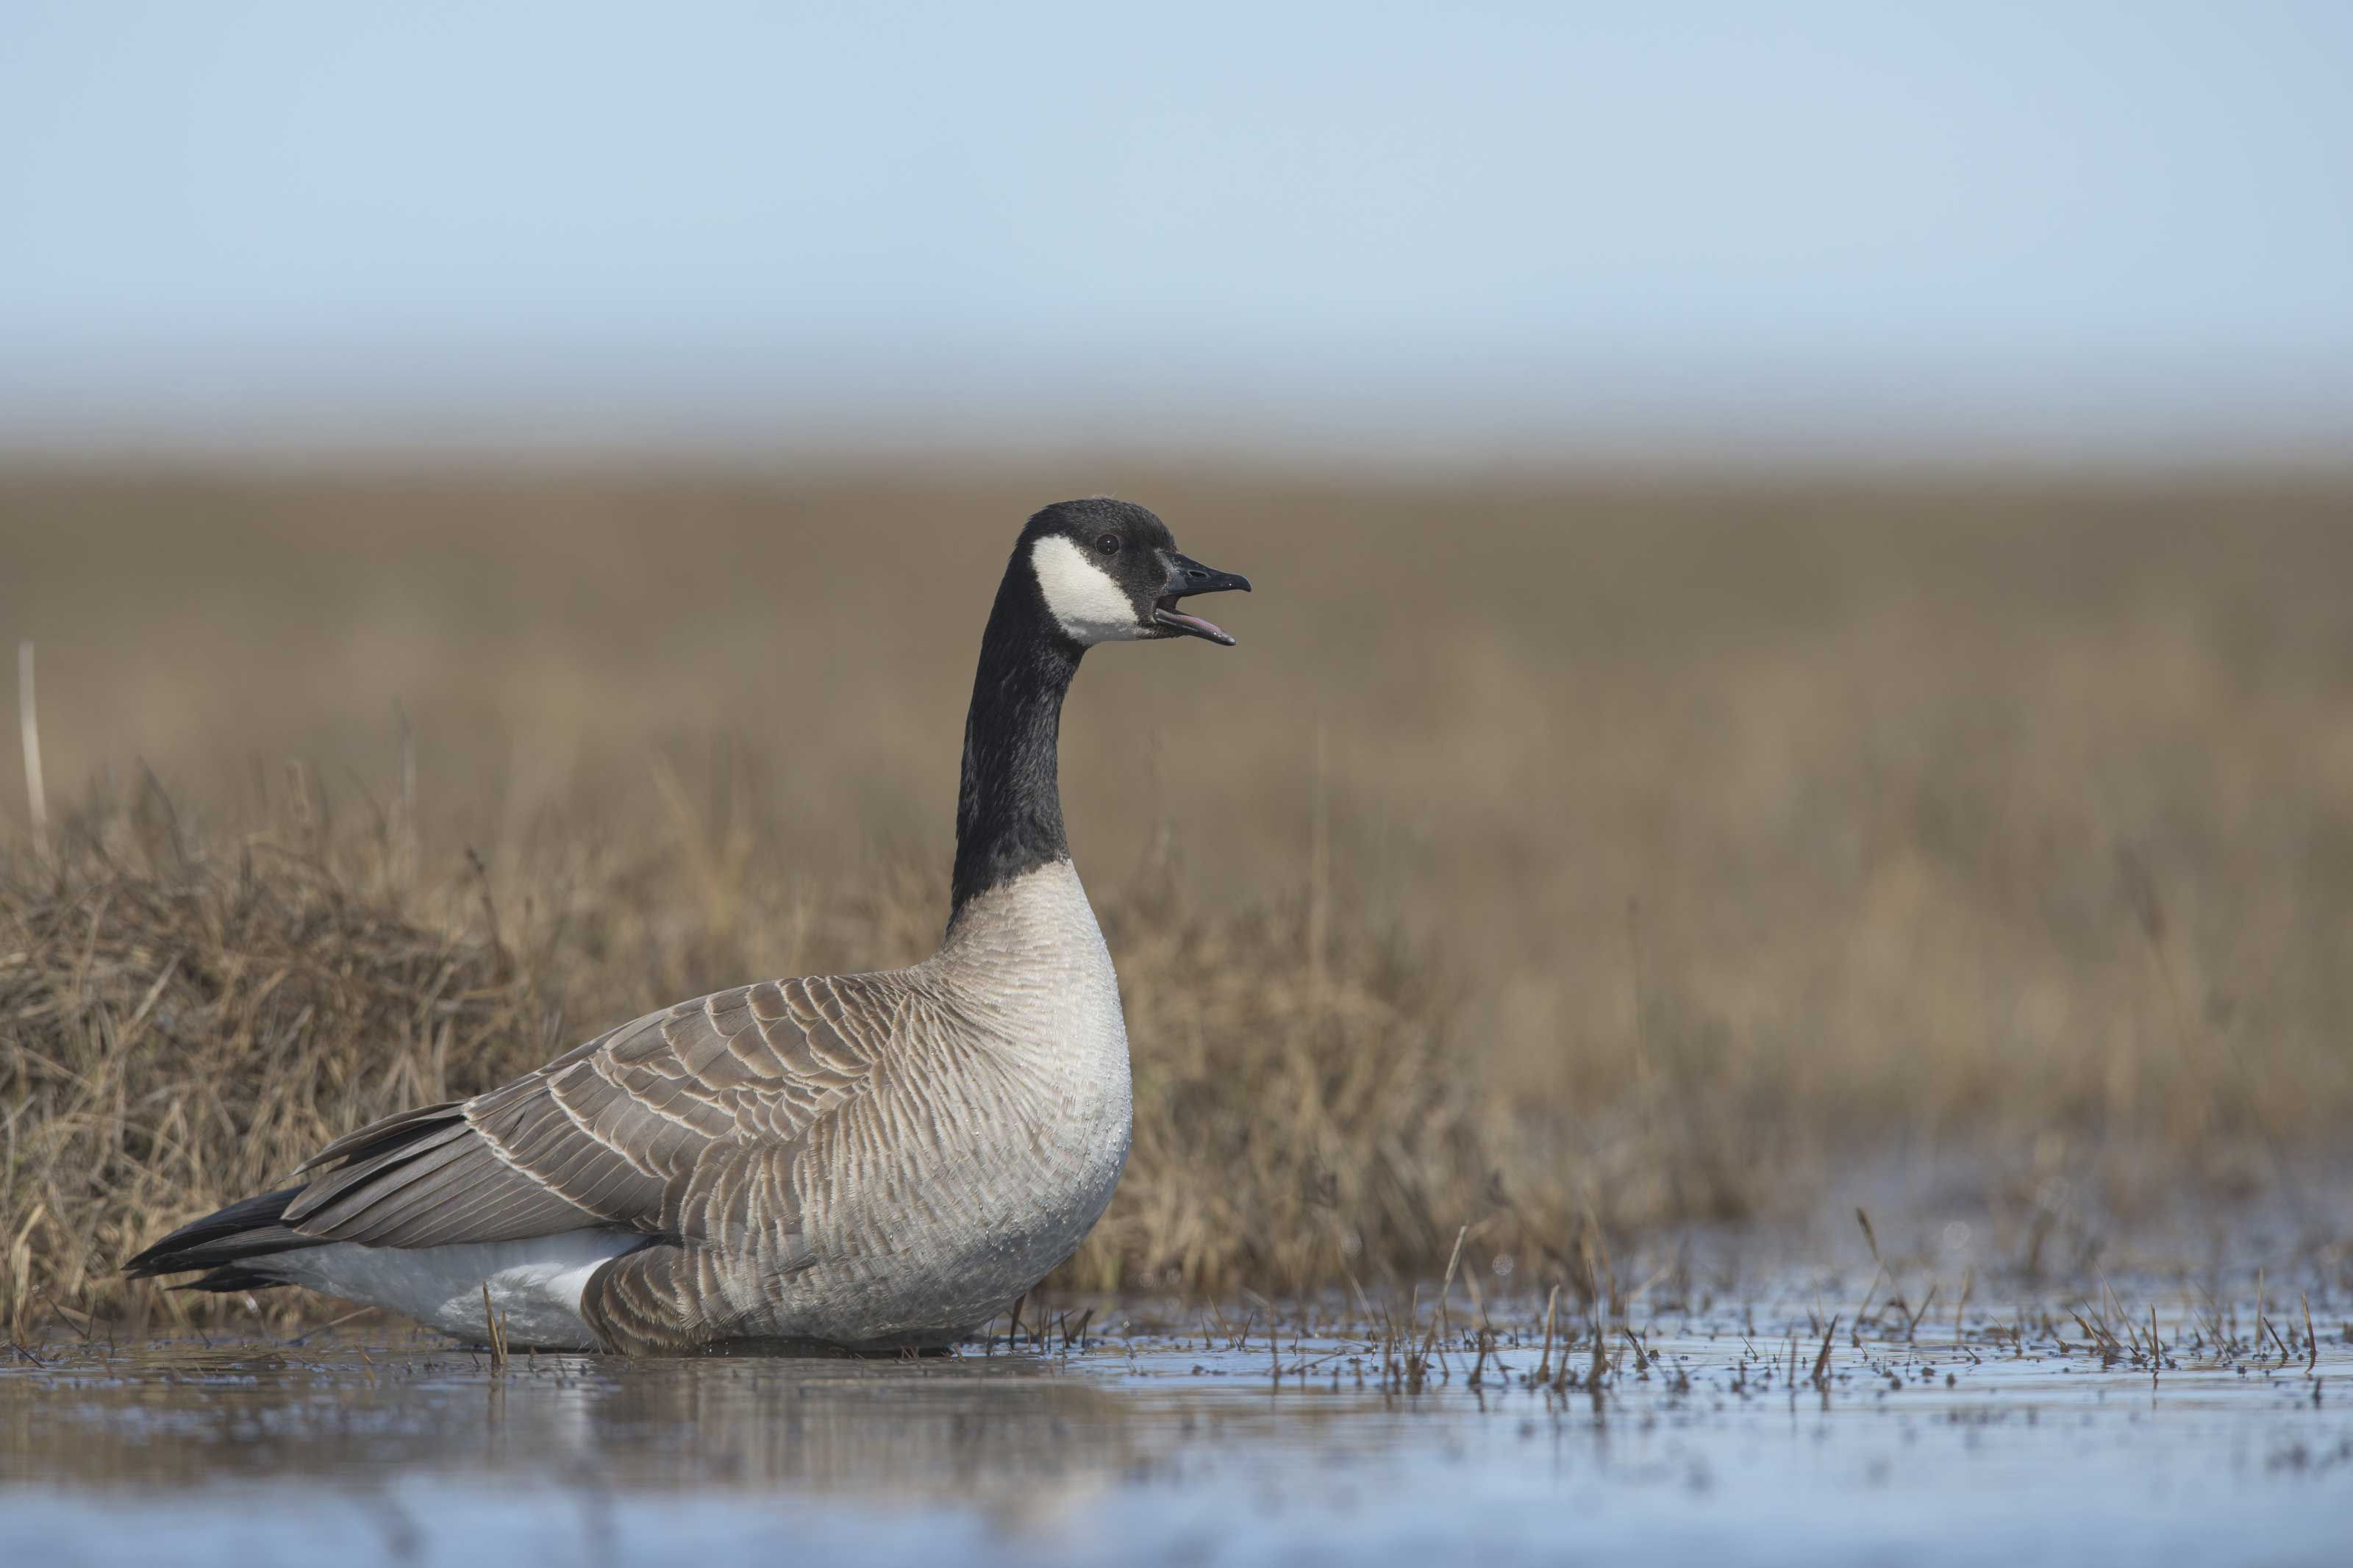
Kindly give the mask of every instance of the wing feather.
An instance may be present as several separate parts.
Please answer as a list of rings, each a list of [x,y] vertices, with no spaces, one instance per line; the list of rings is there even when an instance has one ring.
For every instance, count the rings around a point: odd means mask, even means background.
[[[311,1179],[287,1207],[284,1222],[302,1237],[404,1247],[514,1239],[599,1225],[628,1226],[657,1236],[692,1237],[710,1226],[741,1242],[747,1225],[797,1234],[797,1217],[754,1198],[741,1155],[794,1146],[814,1122],[869,1088],[875,1060],[896,1033],[908,989],[901,975],[762,982],[654,1012],[576,1047],[545,1067],[474,1099],[405,1110],[333,1141],[303,1168]],[[684,1284],[674,1273],[654,1297]]]

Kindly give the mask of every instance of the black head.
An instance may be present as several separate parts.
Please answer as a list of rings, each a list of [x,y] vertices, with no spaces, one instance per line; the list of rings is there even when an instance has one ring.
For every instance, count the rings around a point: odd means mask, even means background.
[[[1177,600],[1188,595],[1234,589],[1250,591],[1248,579],[1205,566],[1176,552],[1170,531],[1153,512],[1137,505],[1103,497],[1050,504],[1030,519],[1016,549],[1011,574],[1029,574],[1050,624],[1081,647],[1112,640],[1153,640],[1189,635],[1230,647],[1236,639],[1206,619],[1178,610]]]

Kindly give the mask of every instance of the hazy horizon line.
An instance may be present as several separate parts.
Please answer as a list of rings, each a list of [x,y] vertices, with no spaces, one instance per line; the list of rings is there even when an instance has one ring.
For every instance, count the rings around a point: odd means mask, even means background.
[[[730,461],[939,455],[945,462],[1052,460],[1113,451],[1138,458],[1409,468],[1670,462],[1754,467],[2001,461],[2039,465],[2343,467],[2353,446],[2353,361],[2321,346],[2304,355],[2182,348],[2133,352],[1890,353],[1874,358],[1533,346],[1525,353],[1268,345],[1250,354],[1125,348],[1025,353],[965,344],[524,345],[486,350],[422,341],[399,344],[123,346],[83,353],[61,342],[0,361],[0,458],[66,461],[447,458]]]

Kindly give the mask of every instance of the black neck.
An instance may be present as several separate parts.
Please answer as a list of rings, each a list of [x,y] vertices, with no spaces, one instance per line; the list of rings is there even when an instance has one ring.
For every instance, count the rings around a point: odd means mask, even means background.
[[[1060,709],[1083,652],[1049,616],[1026,562],[1017,556],[1001,584],[983,640],[965,733],[950,924],[971,899],[1029,870],[1069,857],[1058,787],[1057,752]]]

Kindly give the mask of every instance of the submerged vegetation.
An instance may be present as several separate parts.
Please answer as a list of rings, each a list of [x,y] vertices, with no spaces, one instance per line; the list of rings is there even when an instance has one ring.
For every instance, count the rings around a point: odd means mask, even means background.
[[[1198,1561],[1217,1530],[1241,1542],[1292,1529],[1282,1559],[1325,1556],[1345,1528],[1422,1526],[1483,1560],[1548,1562],[1599,1538],[1616,1557],[1717,1561],[1776,1507],[1807,1562],[1981,1562],[2017,1555],[2020,1521],[2067,1559],[2112,1560],[2126,1521],[2126,1560],[2173,1562],[2196,1531],[2200,1561],[2335,1562],[2353,1425],[2338,1392],[2353,1364],[2344,1271],[2313,1258],[2268,1277],[2235,1265],[2192,1281],[2126,1269],[2062,1290],[1989,1287],[1939,1259],[1864,1258],[1850,1226],[1852,1268],[1672,1279],[1604,1310],[1577,1308],[1564,1293],[1472,1300],[1467,1275],[1444,1290],[1182,1301],[1145,1294],[997,1321],[951,1357],[819,1362],[743,1356],[638,1359],[464,1348],[397,1323],[318,1324],[269,1340],[57,1333],[0,1350],[0,1468],[16,1482],[0,1533],[19,1561],[72,1560],[47,1497],[86,1498],[70,1519],[88,1536],[188,1539],[189,1503],[233,1478],[226,1508],[277,1523],[269,1536],[243,1522],[240,1558],[351,1555],[389,1537],[388,1560],[472,1561],[486,1517],[548,1513],[547,1537],[591,1519],[637,1561],[680,1539],[679,1519],[746,1514],[739,1555],[757,1552],[787,1521],[797,1542],[869,1543],[941,1508],[985,1510],[1008,1563]],[[1950,1509],[1956,1475],[2000,1485],[2000,1508]],[[1349,1561],[1404,1560],[1374,1543],[1352,1547]],[[1110,1544],[1073,1558],[1077,1535]]]
[[[1605,1291],[1610,1249],[1660,1225],[1788,1214],[1842,1190],[1856,1166],[1964,1149],[1969,1195],[2036,1248],[2071,1203],[2126,1213],[2177,1192],[2247,1193],[2328,1148],[2353,1100],[2353,502],[2328,485],[1750,486],[1371,493],[1139,478],[1121,485],[1261,589],[1233,617],[1240,648],[1107,648],[1092,657],[1064,728],[1071,837],[1120,968],[1135,1059],[1137,1142],[1115,1204],[1061,1279],[1076,1289],[1293,1290],[1440,1277],[1465,1225],[1482,1272],[1516,1258],[1514,1286]],[[325,1139],[383,1111],[491,1084],[648,1006],[759,976],[892,966],[929,952],[945,911],[947,811],[979,595],[1027,504],[1103,481],[1095,475],[939,485],[677,479],[0,479],[0,632],[37,641],[52,819],[39,846],[11,784],[0,795],[0,1325],[49,1313],[222,1310],[120,1281],[119,1259],[181,1219],[276,1183]]]

